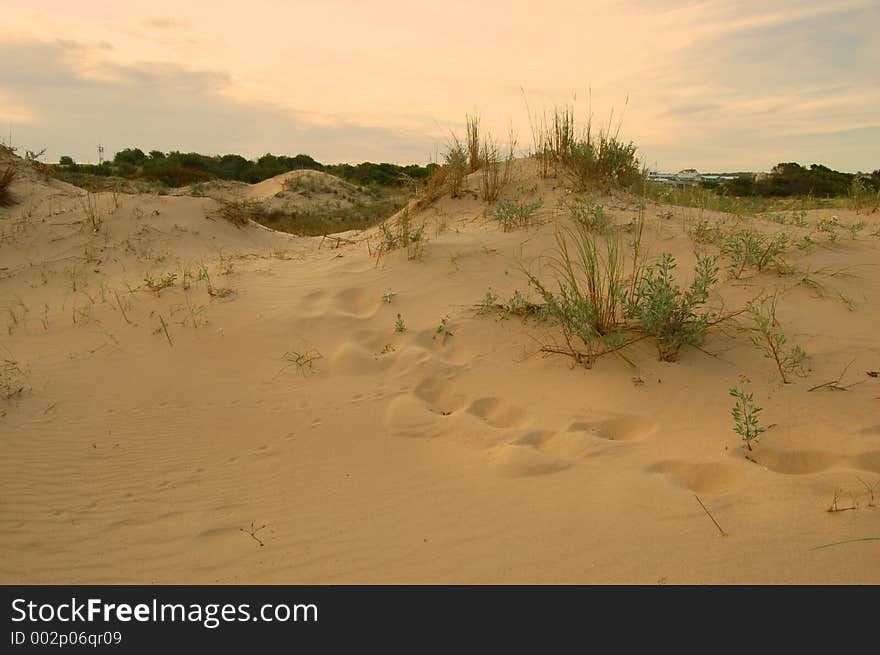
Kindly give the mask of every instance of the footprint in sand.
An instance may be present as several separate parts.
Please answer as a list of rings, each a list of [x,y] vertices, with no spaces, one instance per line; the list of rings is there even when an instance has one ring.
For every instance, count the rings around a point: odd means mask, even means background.
[[[374,315],[378,310],[381,303],[381,296],[376,293],[372,290],[364,288],[350,288],[337,293],[334,298],[336,307],[340,312],[349,316],[360,318],[368,318]]]
[[[571,466],[573,461],[546,453],[526,444],[508,443],[489,451],[489,466],[499,474],[509,477],[527,477],[545,475],[561,471]]]
[[[496,397],[486,397],[473,401],[467,410],[471,414],[482,419],[491,426],[499,428],[521,428],[526,426],[530,421],[529,417],[522,409]]]
[[[423,438],[431,438],[439,436],[441,431],[443,415],[431,411],[425,402],[409,394],[404,394],[393,399],[386,410],[384,417],[385,423],[391,433],[396,436]]]
[[[378,358],[368,349],[362,345],[352,341],[345,341],[335,350],[330,359],[330,366],[333,373],[344,375],[361,375],[372,374],[387,368],[389,359],[383,358]]]
[[[431,410],[445,416],[449,415],[463,408],[467,402],[466,396],[456,391],[453,385],[436,377],[432,377],[421,382],[414,390],[414,395],[428,405]]]
[[[746,475],[741,466],[728,462],[711,462],[705,463],[676,460],[669,460],[657,464],[645,470],[650,473],[663,473],[680,486],[696,493],[711,495],[719,495],[734,491],[742,487],[745,483]]]
[[[602,439],[614,441],[624,441],[641,440],[651,435],[656,429],[656,422],[649,418],[637,415],[625,415],[601,421],[577,421],[571,424],[568,429],[569,432],[586,432]]]
[[[443,333],[438,333],[436,329],[429,329],[419,332],[416,337],[415,343],[419,346],[429,351],[442,360],[458,365],[467,365],[472,359],[471,354],[462,344],[453,332],[447,335]]]
[[[328,303],[328,296],[326,292],[322,291],[316,291],[305,296],[301,303],[299,312],[302,317],[311,318],[317,317],[322,315],[326,312]]]
[[[876,473],[880,473],[880,449],[863,453],[852,458],[852,465],[856,468]]]
[[[800,475],[821,472],[832,468],[842,462],[843,457],[827,451],[811,450],[782,450],[762,447],[753,455],[753,459],[761,465],[774,472],[785,474]]]

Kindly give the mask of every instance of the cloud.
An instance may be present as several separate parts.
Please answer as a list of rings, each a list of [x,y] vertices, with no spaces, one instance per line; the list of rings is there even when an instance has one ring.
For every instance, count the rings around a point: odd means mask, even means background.
[[[91,152],[96,138],[106,139],[108,148],[132,145],[260,154],[262,150],[306,152],[325,160],[391,159],[421,161],[455,129],[461,134],[465,112],[481,114],[483,127],[504,136],[511,125],[525,142],[531,134],[522,88],[534,113],[577,98],[577,112],[605,124],[613,107],[615,123],[625,107],[622,135],[635,141],[646,159],[661,168],[766,169],[782,159],[820,161],[844,170],[877,167],[876,107],[880,105],[880,41],[875,36],[880,10],[877,0],[697,0],[593,0],[547,0],[539,13],[527,0],[510,0],[504,11],[460,0],[432,6],[383,0],[303,0],[294,6],[274,0],[251,0],[247,6],[219,3],[209,13],[196,4],[154,0],[147,5],[54,2],[52,11],[36,11],[30,2],[12,0],[7,33],[30,36],[1,46],[0,87],[5,105],[29,122],[14,126],[52,149]],[[848,141],[848,130],[866,129],[861,143]]]
[[[768,168],[778,161],[819,161],[844,170],[867,169],[880,165],[876,107],[880,105],[880,93],[875,72],[880,63],[874,26],[880,22],[880,5],[849,1],[820,7],[806,2],[784,17],[740,19],[736,29],[706,29],[711,37],[698,40],[672,58],[656,62],[647,75],[653,80],[656,93],[649,103],[656,107],[651,121],[658,129],[644,133],[643,148],[659,160],[681,167],[687,164],[719,168],[719,164],[732,168]],[[861,140],[848,137],[856,132],[862,135]],[[778,11],[786,11],[786,2]]]
[[[310,120],[308,116],[269,104],[249,104],[226,96],[231,77],[226,71],[189,70],[175,63],[150,62],[128,65],[103,63],[97,70],[81,68],[75,63],[91,50],[81,44],[32,41],[0,44],[0,93],[31,114],[30,122],[15,125],[15,141],[33,149],[46,147],[49,160],[64,154],[81,161],[95,160],[97,143],[103,143],[108,153],[126,147],[218,153],[235,152],[253,157],[271,151],[277,153],[307,153],[322,161],[425,161],[431,153],[433,140],[422,133],[410,133],[335,119]]]
[[[189,22],[165,17],[158,18],[153,18],[142,21],[143,25],[150,28],[154,28],[160,30],[176,30],[187,29],[191,26]]]

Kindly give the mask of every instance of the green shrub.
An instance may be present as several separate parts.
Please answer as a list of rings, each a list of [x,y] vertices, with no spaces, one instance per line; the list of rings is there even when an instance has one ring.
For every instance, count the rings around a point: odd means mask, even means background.
[[[607,214],[603,205],[599,204],[590,196],[575,201],[570,208],[572,219],[577,223],[581,225],[589,231],[604,234],[609,230],[612,224],[610,218]]]
[[[717,224],[713,225],[706,219],[701,219],[689,230],[688,234],[693,241],[698,244],[706,244],[719,245],[723,243],[724,237],[722,230]]]
[[[498,204],[493,213],[493,218],[499,222],[506,233],[518,227],[528,227],[532,216],[537,209],[541,207],[542,201],[539,199],[527,204],[522,202],[517,203],[508,199],[503,199]]]
[[[700,345],[716,315],[712,312],[699,311],[707,302],[711,288],[717,283],[718,269],[715,258],[698,256],[694,280],[686,290],[677,285],[673,277],[673,272],[676,267],[675,259],[669,254],[663,254],[659,261],[646,268],[627,304],[627,314],[635,320],[637,329],[656,338],[659,357],[661,361],[674,361],[683,345]]]
[[[380,225],[381,242],[377,250],[377,260],[384,254],[400,248],[405,249],[409,260],[421,259],[426,239],[424,235],[425,225],[423,224],[417,227],[413,226],[408,210],[405,208],[394,224],[387,222]]]
[[[729,389],[729,394],[738,400],[730,412],[735,422],[734,431],[741,436],[747,447],[751,452],[753,443],[766,429],[758,425],[758,416],[763,409],[755,405],[752,393],[748,393],[737,387]]]
[[[460,197],[462,193],[465,178],[468,172],[468,153],[464,146],[460,143],[456,137],[453,137],[453,142],[449,145],[445,155],[446,169],[446,179],[451,197],[456,198]]]
[[[742,229],[727,235],[720,247],[722,254],[729,258],[728,272],[731,278],[739,279],[747,268],[755,267],[759,273],[772,264],[782,265],[781,256],[787,249],[789,238],[787,233],[780,233],[772,237],[750,229]]]
[[[789,350],[785,350],[787,340],[776,317],[777,296],[773,296],[758,303],[750,303],[747,308],[754,320],[750,340],[754,347],[761,351],[765,357],[773,360],[784,383],[790,383],[789,376],[793,373],[803,373],[803,363],[807,355],[798,345]]]
[[[588,129],[584,138],[573,143],[568,154],[561,157],[564,168],[573,178],[579,189],[586,190],[592,189],[635,188],[644,181],[644,175],[636,155],[636,146],[632,143],[624,143],[615,136],[600,132],[597,139],[593,139]]]

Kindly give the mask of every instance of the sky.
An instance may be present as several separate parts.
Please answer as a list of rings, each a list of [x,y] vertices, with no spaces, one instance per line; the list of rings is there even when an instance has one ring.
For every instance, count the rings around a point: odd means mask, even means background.
[[[3,0],[4,29],[0,37],[0,138],[23,150],[46,150],[44,162],[66,154],[81,162],[96,161],[99,142],[109,155],[125,147],[224,154],[308,154],[325,163],[372,161],[424,163],[440,158],[451,133],[463,136],[466,113],[480,115],[482,128],[504,143],[512,131],[522,152],[532,145],[532,124],[555,107],[572,105],[581,123],[609,127],[637,145],[641,161],[655,170],[766,171],[778,162],[821,163],[845,172],[880,169],[880,0],[592,0],[402,2],[387,0],[303,0],[193,1]]]

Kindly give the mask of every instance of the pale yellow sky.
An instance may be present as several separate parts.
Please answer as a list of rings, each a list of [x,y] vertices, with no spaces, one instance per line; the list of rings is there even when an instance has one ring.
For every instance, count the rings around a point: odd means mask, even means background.
[[[4,34],[0,38],[0,127],[12,128],[14,142],[30,149],[46,148],[50,159],[67,153],[81,160],[93,159],[98,140],[111,152],[126,146],[254,155],[308,153],[322,161],[426,161],[452,130],[461,131],[465,112],[480,113],[484,125],[501,137],[512,126],[524,148],[532,141],[523,91],[533,111],[572,101],[585,119],[590,96],[596,123],[624,110],[622,135],[635,141],[645,162],[662,169],[763,170],[780,161],[821,162],[847,171],[880,169],[880,52],[876,36],[880,21],[878,0],[677,1],[619,0],[473,3],[449,0],[441,4],[341,0],[224,2],[72,2],[4,0]]]

